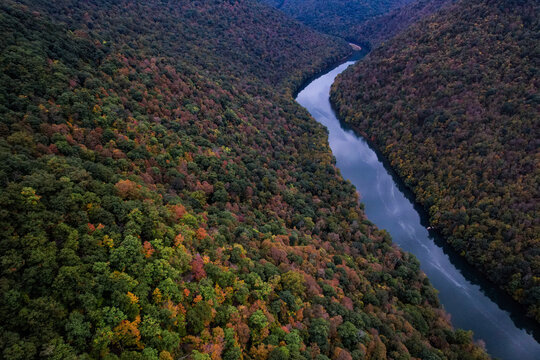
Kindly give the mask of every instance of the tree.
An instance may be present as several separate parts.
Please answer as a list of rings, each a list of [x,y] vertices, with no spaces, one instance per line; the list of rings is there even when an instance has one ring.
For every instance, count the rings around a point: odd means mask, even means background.
[[[355,325],[348,321],[347,321],[338,327],[338,333],[344,346],[350,350],[354,350],[359,340],[359,332]]]
[[[310,342],[316,343],[323,351],[327,350],[329,344],[328,339],[330,328],[329,322],[321,318],[317,318],[312,320],[309,328],[309,338]]]

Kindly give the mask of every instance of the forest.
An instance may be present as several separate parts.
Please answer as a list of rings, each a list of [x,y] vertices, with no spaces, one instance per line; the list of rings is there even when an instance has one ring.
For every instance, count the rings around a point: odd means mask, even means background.
[[[335,0],[288,0],[284,1],[268,0],[260,0],[278,8],[288,15],[299,20],[309,26],[323,32],[344,38],[350,41],[357,42],[356,37],[352,29],[367,20],[397,8],[414,0]]]
[[[357,24],[353,24],[348,31],[349,35],[356,43],[361,44],[370,48],[375,48],[383,42],[388,40],[407,29],[411,25],[435,13],[444,7],[454,2],[456,0],[415,0],[400,7],[367,19]]]
[[[540,4],[536,1],[471,0],[461,1],[412,26],[408,30],[377,48],[363,61],[339,77],[333,87],[331,98],[342,119],[364,135],[390,160],[391,164],[429,214],[431,223],[459,253],[518,301],[526,306],[528,315],[540,322],[540,199],[539,134],[540,105],[539,84]]]
[[[309,77],[351,53],[345,41],[316,33],[276,10],[254,1],[207,0],[194,2],[146,0],[97,0],[85,1],[5,0],[0,3],[0,353],[3,359],[237,359],[488,359],[482,347],[472,342],[472,332],[453,329],[417,259],[393,245],[389,236],[366,219],[354,188],[341,177],[328,146],[327,133],[290,96]]]
[[[422,18],[428,16],[454,0],[323,0],[259,0],[279,9],[288,15],[299,20],[309,26],[324,33],[335,35],[367,48],[372,48],[391,38]]]

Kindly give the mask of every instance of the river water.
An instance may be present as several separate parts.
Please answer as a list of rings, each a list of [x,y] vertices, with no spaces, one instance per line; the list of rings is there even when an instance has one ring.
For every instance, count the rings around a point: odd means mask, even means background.
[[[414,254],[420,261],[422,270],[427,274],[433,285],[439,292],[439,298],[446,311],[451,314],[452,325],[475,332],[475,339],[484,341],[489,354],[500,359],[517,360],[540,360],[540,343],[535,340],[540,338],[540,331],[535,322],[523,316],[524,310],[508,296],[497,288],[456,254],[435,234],[427,229],[427,219],[424,211],[414,203],[413,196],[396,176],[382,157],[373,150],[363,138],[358,136],[337,119],[329,100],[330,88],[336,76],[355,62],[349,61],[310,82],[297,96],[296,101],[308,110],[314,118],[329,130],[329,143],[343,177],[351,181],[359,192],[361,200],[364,204],[367,217],[380,228],[386,229],[401,248]]]

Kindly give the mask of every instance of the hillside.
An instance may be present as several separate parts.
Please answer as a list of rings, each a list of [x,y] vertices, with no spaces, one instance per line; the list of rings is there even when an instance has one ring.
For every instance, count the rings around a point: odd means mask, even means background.
[[[540,321],[540,255],[539,162],[539,138],[540,98],[538,92],[538,78],[540,31],[539,3],[535,1],[515,1],[475,0],[458,2],[431,18],[417,24],[376,50],[363,61],[339,77],[333,88],[332,100],[344,120],[373,141],[416,195],[417,200],[429,211],[431,224],[438,229],[455,249],[528,308],[529,315]]]
[[[442,8],[455,0],[387,0],[383,1],[365,0],[273,0],[259,0],[282,10],[285,13],[322,32],[335,35],[366,47],[374,47],[398,34],[412,24]]]
[[[278,8],[288,15],[299,20],[309,26],[323,32],[344,38],[350,41],[357,42],[360,38],[354,29],[355,27],[369,19],[388,12],[414,0],[386,0],[382,1],[374,0],[289,0],[282,1],[268,0],[260,0]]]
[[[358,44],[368,44],[373,48],[377,46],[382,42],[390,39],[405,30],[410,26],[420,20],[436,12],[442,8],[454,2],[454,0],[417,0],[408,3],[398,8],[369,19],[360,23],[350,27],[349,32],[349,36],[355,39]]]
[[[388,235],[366,220],[353,187],[339,176],[327,143],[327,133],[289,96],[302,80],[351,52],[345,42],[323,36],[271,9],[251,1],[206,0],[197,2],[77,0],[39,1],[3,1],[0,5],[0,319],[0,356],[4,359],[64,358],[149,359],[408,359],[412,356],[433,359],[484,359],[488,356],[472,342],[470,332],[453,330],[417,260],[393,246]]]

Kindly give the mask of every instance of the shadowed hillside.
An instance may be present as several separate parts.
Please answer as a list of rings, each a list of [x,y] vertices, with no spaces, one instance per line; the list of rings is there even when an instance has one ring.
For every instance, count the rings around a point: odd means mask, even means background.
[[[389,39],[419,20],[433,13],[454,0],[388,0],[384,1],[366,0],[288,0],[284,1],[260,0],[280,9],[287,14],[322,32],[338,36],[363,46],[370,47],[376,46],[382,41]]]
[[[461,1],[427,20],[419,23],[373,52],[370,56],[339,77],[333,89],[332,99],[343,119],[372,140],[390,160],[393,166],[429,212],[432,225],[438,228],[455,249],[528,308],[530,315],[540,321],[539,204],[539,139],[540,99],[538,91],[539,42],[540,38],[539,5],[537,1],[515,1],[476,0]]]

